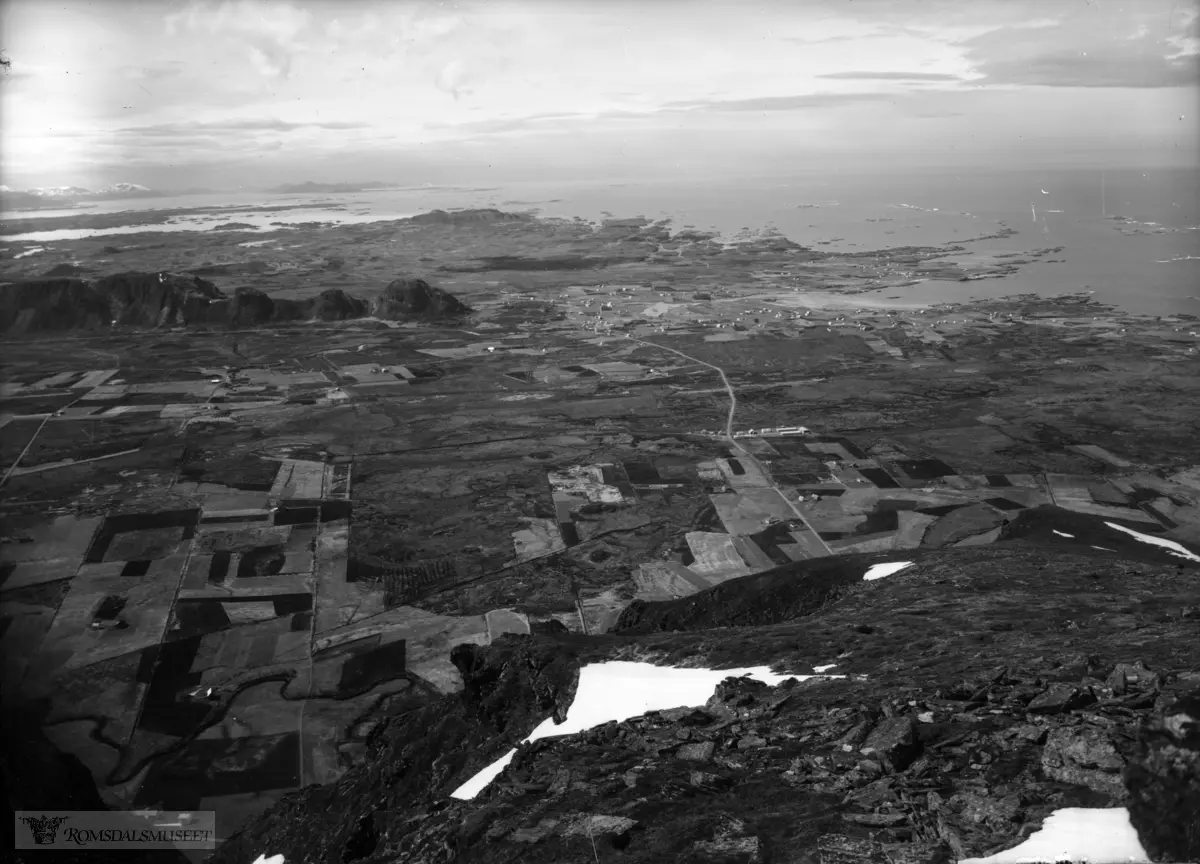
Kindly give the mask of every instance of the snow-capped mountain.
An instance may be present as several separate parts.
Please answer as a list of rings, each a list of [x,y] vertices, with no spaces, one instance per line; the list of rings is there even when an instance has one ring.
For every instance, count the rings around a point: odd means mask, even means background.
[[[68,199],[94,197],[114,197],[137,196],[154,194],[150,188],[139,184],[124,182],[120,182],[94,191],[87,188],[76,186],[55,186],[35,187],[23,190],[13,190],[5,186],[0,192],[12,194],[25,194],[45,198]]]
[[[6,186],[0,188],[0,196],[3,196],[3,205],[5,209],[35,209],[73,207],[79,201],[147,197],[163,194],[140,184],[120,182],[95,190],[77,186],[55,186],[35,187],[19,191]]]
[[[82,187],[70,186],[53,186],[49,187],[35,187],[24,191],[29,194],[36,195],[40,197],[63,198],[73,198],[78,197],[93,196],[95,193],[88,189]]]
[[[96,194],[103,195],[141,195],[153,192],[150,188],[134,183],[120,182],[102,189]]]

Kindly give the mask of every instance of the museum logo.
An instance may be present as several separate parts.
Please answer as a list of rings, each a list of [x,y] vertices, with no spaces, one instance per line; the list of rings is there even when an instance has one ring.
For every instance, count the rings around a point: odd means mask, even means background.
[[[27,825],[32,833],[35,845],[51,845],[55,842],[59,828],[69,817],[63,816],[23,816],[18,819]]]
[[[216,846],[215,813],[211,811],[173,811],[139,810],[135,811],[25,811],[16,813],[15,849],[44,849],[133,850],[214,850]]]

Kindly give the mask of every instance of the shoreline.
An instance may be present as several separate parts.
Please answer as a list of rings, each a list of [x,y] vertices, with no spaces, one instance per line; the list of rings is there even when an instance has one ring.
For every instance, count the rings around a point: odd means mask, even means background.
[[[295,277],[312,271],[297,263],[294,250],[322,250],[325,259],[336,260],[365,243],[379,250],[371,260],[383,260],[392,252],[391,243],[436,213],[451,221],[475,213],[494,213],[522,224],[523,230],[576,230],[579,242],[602,245],[618,235],[652,238],[657,248],[645,247],[641,258],[626,258],[628,265],[665,275],[703,260],[704,268],[732,266],[739,278],[811,295],[823,291],[890,308],[996,299],[1029,292],[1027,275],[1011,285],[1009,279],[1062,261],[1063,245],[1013,251],[1021,233],[1007,225],[966,238],[930,245],[896,245],[850,251],[796,243],[774,228],[742,229],[733,235],[679,226],[669,219],[606,217],[598,221],[542,215],[537,209],[516,211],[458,208],[402,217],[354,212],[354,202],[226,206],[77,215],[25,221],[78,226],[59,230],[103,233],[60,239],[44,239],[51,231],[0,237],[0,281],[9,283],[36,278],[65,266],[81,276],[100,275],[108,268],[196,272],[198,265],[254,277],[252,286],[268,292],[294,287]],[[449,272],[518,272],[527,267],[548,271],[578,269],[585,271],[609,265],[587,254],[549,262],[521,256]],[[336,219],[287,222],[277,218],[260,226],[233,219],[237,216],[287,214],[299,211],[336,215]],[[1164,311],[1126,310],[1136,314],[1191,314],[1195,299],[1163,298]],[[328,287],[353,287],[354,274],[336,266],[336,281]],[[739,258],[747,254],[760,256],[763,263],[747,272]],[[208,225],[177,224],[186,217],[208,219]],[[1045,238],[1030,235],[1029,241],[1045,243]],[[129,225],[130,214],[137,214],[137,224]]]

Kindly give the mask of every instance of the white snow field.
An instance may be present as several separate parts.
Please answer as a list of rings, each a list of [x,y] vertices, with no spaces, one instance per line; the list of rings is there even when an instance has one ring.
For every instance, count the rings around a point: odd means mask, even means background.
[[[557,725],[548,717],[524,741],[528,743],[544,738],[578,733],[611,721],[622,721],[651,711],[704,705],[712,695],[717,685],[726,678],[748,676],[773,686],[792,677],[800,681],[816,677],[841,678],[846,676],[782,675],[774,673],[766,666],[719,670],[657,666],[647,663],[614,661],[588,665],[582,668],[576,694],[564,723]],[[452,792],[452,797],[464,800],[472,799],[506,768],[516,753],[515,748]]]

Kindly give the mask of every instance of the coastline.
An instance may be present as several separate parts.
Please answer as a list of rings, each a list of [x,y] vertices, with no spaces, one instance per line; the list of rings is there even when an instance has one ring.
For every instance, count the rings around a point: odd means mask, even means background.
[[[1052,208],[1046,224],[1031,225],[1011,194],[1006,205],[985,185],[972,192],[914,192],[911,184],[839,186],[846,178],[812,177],[771,183],[764,179],[742,187],[728,183],[684,189],[671,183],[584,184],[562,189],[549,184],[499,188],[422,188],[343,195],[215,197],[148,201],[189,206],[13,219],[5,213],[4,230],[50,228],[72,232],[0,236],[0,266],[9,280],[38,272],[12,263],[21,254],[26,264],[67,262],[87,267],[91,254],[84,233],[102,230],[93,238],[113,247],[193,243],[201,250],[216,250],[210,231],[230,220],[255,226],[238,241],[271,247],[332,242],[360,243],[359,226],[394,227],[405,217],[438,209],[453,212],[482,207],[536,214],[550,221],[583,219],[591,223],[639,214],[674,231],[699,230],[734,244],[774,231],[809,249],[853,256],[886,250],[898,259],[904,247],[948,249],[966,247],[945,259],[958,265],[973,284],[951,287],[939,281],[884,287],[913,301],[929,303],[1021,293],[1095,292],[1097,299],[1151,314],[1193,313],[1199,308],[1190,277],[1200,257],[1200,231],[1188,230],[1196,215],[1172,207],[1164,216],[1133,199],[1129,217],[1093,218],[1080,209],[1088,200]],[[287,227],[300,221],[324,228],[322,235]],[[970,257],[979,249],[983,266],[974,271]],[[1064,188],[1062,195],[1087,195],[1092,190]],[[1010,187],[1021,178],[1002,177]],[[1030,257],[1037,249],[1056,251]],[[47,259],[45,248],[61,254]]]

